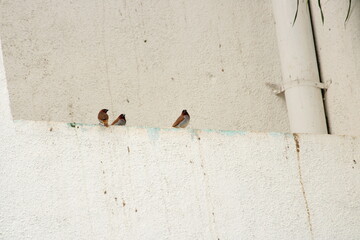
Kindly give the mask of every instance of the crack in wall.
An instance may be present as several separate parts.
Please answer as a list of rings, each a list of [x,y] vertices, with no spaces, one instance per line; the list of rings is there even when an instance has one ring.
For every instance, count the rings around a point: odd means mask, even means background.
[[[301,165],[300,158],[300,152],[299,135],[295,133],[294,132],[293,136],[295,143],[296,147],[297,161],[298,170],[299,180],[301,186],[302,194],[304,199],[305,207],[306,207],[307,219],[311,236],[311,239],[314,239],[313,230],[310,211],[307,199],[304,185],[303,181]]]
[[[206,173],[206,169],[204,153],[201,141],[201,139],[198,132],[195,132],[198,142],[199,153],[200,161],[200,166],[202,170],[203,176],[203,183],[205,188],[205,192],[207,204],[208,216],[208,221],[210,228],[211,235],[217,239],[220,240],[217,225],[215,218],[215,208],[211,194],[210,187],[209,177]]]

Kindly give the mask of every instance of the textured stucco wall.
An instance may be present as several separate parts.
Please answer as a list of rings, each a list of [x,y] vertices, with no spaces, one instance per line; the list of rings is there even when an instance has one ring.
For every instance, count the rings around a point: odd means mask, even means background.
[[[112,114],[127,113],[129,126],[169,127],[184,108],[188,109],[192,117],[191,128],[202,128],[256,131],[289,131],[288,121],[284,99],[274,95],[265,86],[265,82],[281,83],[281,76],[271,1],[250,0],[242,1],[234,0],[226,1],[208,0],[154,1],[81,0],[47,1],[29,0],[23,1],[1,0],[0,5],[0,29],[12,109],[15,119],[95,123],[98,110],[105,107],[110,109]]]
[[[267,134],[232,131],[192,130],[121,127],[106,128],[98,126],[82,125],[73,127],[64,123],[25,121],[12,121],[7,98],[6,81],[0,70],[0,143],[0,190],[0,239],[9,239],[191,239],[359,239],[360,199],[360,138],[324,135],[298,135],[271,133]]]
[[[15,123],[15,134],[10,142],[1,135],[1,151],[0,188],[2,192],[0,200],[0,239],[172,239],[323,239],[360,239],[360,202],[360,150],[358,138],[331,136],[299,135],[299,156],[297,154],[293,135],[185,130],[125,128],[107,129],[95,126],[82,126],[75,128],[59,123],[31,122],[20,121]]]
[[[321,77],[323,82],[332,81],[332,83],[325,95],[325,102],[330,130],[331,134],[360,135],[360,60],[360,1],[352,1],[352,5],[351,14],[348,22],[344,24],[349,2],[348,0],[329,0],[327,1],[322,1],[323,11],[325,19],[324,25],[322,24],[319,10],[317,6],[317,1],[312,1],[312,11],[317,49],[320,62]]]

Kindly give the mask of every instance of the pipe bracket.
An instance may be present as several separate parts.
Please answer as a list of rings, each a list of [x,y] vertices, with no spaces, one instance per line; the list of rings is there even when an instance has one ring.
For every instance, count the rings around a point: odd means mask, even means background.
[[[313,87],[327,90],[329,87],[332,81],[330,80],[325,83],[310,81],[312,80],[296,79],[298,80],[288,81],[283,84],[279,84],[267,83],[266,84],[273,92],[273,93],[277,94],[277,95],[282,93],[291,88],[303,86]]]

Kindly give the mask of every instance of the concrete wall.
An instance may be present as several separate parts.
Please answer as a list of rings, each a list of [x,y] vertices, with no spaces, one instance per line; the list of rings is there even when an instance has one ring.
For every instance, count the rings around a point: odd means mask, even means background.
[[[239,132],[220,132],[160,129],[120,128],[106,129],[95,126],[81,126],[73,128],[65,124],[54,123],[17,121],[15,125],[15,134],[10,142],[1,135],[1,149],[2,155],[0,173],[0,186],[2,193],[0,200],[0,239],[235,239],[359,239],[360,198],[360,143],[359,138],[303,135],[299,137],[299,156],[293,135],[273,134],[254,134]]]
[[[348,7],[348,0],[332,0],[330,1],[322,1],[325,22],[322,24],[319,10],[317,6],[317,1],[312,1],[312,11],[316,40],[317,49],[320,63],[320,70],[323,83],[332,80],[332,83],[325,96],[325,101],[330,130],[331,134],[360,135],[360,111],[360,35],[360,1],[352,1],[352,5],[351,14],[348,22],[344,24],[345,19]]]
[[[91,0],[66,1],[30,0],[23,1],[1,0],[0,34],[2,39],[12,110],[15,119],[93,123],[97,122],[96,115],[100,108],[110,108],[112,117],[123,112],[127,114],[129,126],[169,127],[184,108],[192,115],[191,128],[202,128],[256,131],[289,131],[284,99],[274,95],[265,86],[265,82],[281,83],[281,76],[271,1],[250,0],[242,1],[235,0],[225,1],[208,0],[192,1],[125,1],[109,0],[97,1]]]
[[[27,121],[12,121],[9,106],[4,71],[0,70],[0,142],[0,187],[1,191],[0,206],[0,239],[6,239],[193,239],[359,239],[360,199],[360,139],[356,137],[347,137],[324,135],[297,135],[273,133],[248,133],[239,131],[187,130],[123,127],[104,128],[99,126],[81,125],[73,126],[63,123]]]

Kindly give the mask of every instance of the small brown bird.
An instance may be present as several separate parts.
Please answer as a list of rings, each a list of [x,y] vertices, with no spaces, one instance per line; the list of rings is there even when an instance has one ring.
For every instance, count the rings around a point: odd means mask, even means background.
[[[108,109],[102,109],[98,114],[98,119],[101,125],[103,125],[107,127],[109,126],[108,123],[108,121],[109,117],[107,113],[108,111]]]
[[[190,120],[190,116],[187,111],[188,110],[183,110],[181,114],[178,118],[174,123],[172,126],[172,127],[177,128],[184,128],[188,125]]]
[[[118,125],[122,126],[126,125],[126,121],[125,114],[121,114],[111,125]]]

